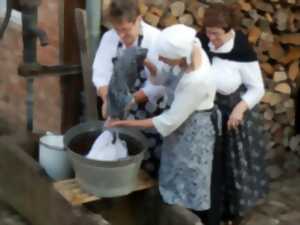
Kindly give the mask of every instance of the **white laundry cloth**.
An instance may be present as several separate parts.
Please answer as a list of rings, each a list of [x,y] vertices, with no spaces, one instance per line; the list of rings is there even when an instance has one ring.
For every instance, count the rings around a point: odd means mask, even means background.
[[[117,135],[115,143],[111,143],[113,142],[113,137],[112,133],[108,131],[104,131],[101,135],[99,135],[93,144],[90,151],[89,152],[86,157],[90,159],[98,160],[103,161],[116,161],[127,157],[128,155],[128,151],[126,142],[120,139],[118,135]]]

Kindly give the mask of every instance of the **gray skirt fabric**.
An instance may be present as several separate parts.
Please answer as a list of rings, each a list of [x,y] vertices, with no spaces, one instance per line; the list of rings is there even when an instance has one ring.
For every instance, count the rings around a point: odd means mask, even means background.
[[[159,189],[164,201],[169,204],[176,204],[194,210],[205,210],[210,208],[210,190],[212,163],[213,151],[215,140],[215,131],[211,119],[211,112],[195,112],[177,130],[165,139],[162,147],[161,160],[161,164],[159,172]]]

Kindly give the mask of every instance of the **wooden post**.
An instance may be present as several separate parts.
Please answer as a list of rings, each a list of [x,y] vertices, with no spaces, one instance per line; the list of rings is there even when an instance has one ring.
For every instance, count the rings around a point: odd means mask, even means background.
[[[92,83],[92,62],[91,58],[92,53],[90,52],[88,48],[86,19],[86,14],[85,10],[80,9],[76,9],[75,13],[75,17],[77,30],[77,37],[79,40],[80,54],[82,69],[84,89],[85,103],[85,111],[84,113],[87,120],[97,120],[98,116],[97,111],[97,101],[96,103],[97,98],[96,89]]]
[[[77,37],[76,33],[75,16],[75,8],[84,8],[85,2],[84,0],[64,0],[63,3],[61,13],[61,23],[64,23],[60,30],[62,41],[61,49],[62,53],[62,62],[65,64],[80,64],[80,56]],[[62,121],[61,126],[62,132],[64,132],[75,124],[79,122],[79,117],[81,112],[80,97],[81,99],[80,93],[82,90],[82,78],[75,75],[73,76],[64,76],[61,80],[61,84],[63,97],[62,102]]]

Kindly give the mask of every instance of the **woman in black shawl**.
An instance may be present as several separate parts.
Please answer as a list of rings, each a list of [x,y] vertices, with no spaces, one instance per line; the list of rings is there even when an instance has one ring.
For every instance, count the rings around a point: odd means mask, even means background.
[[[203,46],[210,58],[216,78],[217,90],[217,94],[216,103],[221,111],[223,119],[223,131],[221,143],[215,150],[214,156],[212,180],[211,193],[211,208],[208,212],[199,214],[206,224],[212,225],[216,225],[220,224],[221,219],[238,224],[241,220],[256,204],[259,199],[265,196],[267,188],[267,181],[265,173],[264,151],[265,144],[262,132],[262,123],[257,110],[257,106],[264,94],[264,86],[261,72],[256,54],[248,42],[247,37],[240,31],[234,29],[235,25],[235,20],[234,11],[228,6],[221,4],[215,4],[206,10],[204,18],[204,32],[198,34]]]

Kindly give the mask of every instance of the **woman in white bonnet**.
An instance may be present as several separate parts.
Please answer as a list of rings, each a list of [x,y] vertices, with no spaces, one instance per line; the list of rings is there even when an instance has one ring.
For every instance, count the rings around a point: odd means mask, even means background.
[[[184,25],[173,25],[163,30],[158,38],[154,49],[156,52],[156,58],[147,59],[145,63],[151,73],[151,80],[156,84],[162,84],[166,86],[168,90],[168,101],[170,105],[168,109],[158,116],[151,118],[140,120],[108,121],[108,127],[121,126],[148,128],[154,127],[164,138],[161,155],[161,163],[159,173],[159,189],[164,202],[168,204],[176,204],[194,210],[206,210],[210,208],[210,186],[213,151],[215,140],[216,130],[211,118],[215,114],[214,105],[214,101],[216,89],[214,79],[210,70],[210,65],[208,57],[201,47],[200,41],[195,36],[197,32],[193,29]],[[166,73],[166,71],[171,71],[171,73]]]

